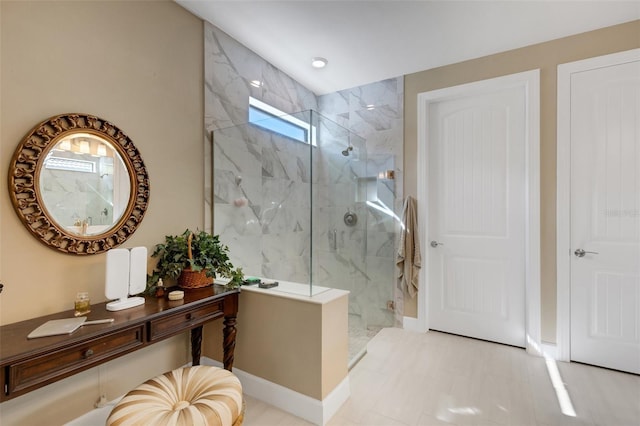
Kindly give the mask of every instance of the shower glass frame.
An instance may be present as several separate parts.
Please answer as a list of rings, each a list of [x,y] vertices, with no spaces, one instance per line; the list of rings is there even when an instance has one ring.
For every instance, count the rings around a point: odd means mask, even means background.
[[[250,122],[211,131],[211,202],[212,233],[220,235],[221,241],[229,247],[232,264],[243,268],[246,276],[256,276],[283,282],[277,290],[310,296],[334,287],[323,272],[322,260],[327,254],[342,248],[335,229],[335,207],[347,202],[335,201],[336,190],[347,196],[351,204],[356,203],[360,174],[366,174],[366,144],[364,139],[313,110],[305,110],[285,117],[309,124],[309,141],[305,142],[265,129],[262,123]],[[289,281],[309,287],[304,291],[288,286]]]
[[[305,143],[272,132],[253,122],[215,130],[211,134],[211,173],[206,196],[210,199],[211,229],[230,249],[230,258],[233,264],[242,268],[246,275],[279,281],[279,286],[266,291],[311,297],[333,288],[349,291],[349,359],[354,362],[361,357],[368,341],[381,328],[398,324],[398,318],[394,311],[394,300],[398,300],[396,288],[395,263],[401,219],[397,216],[395,157],[388,153],[369,153],[364,139],[315,111],[307,110],[285,117],[309,124],[311,140]]]

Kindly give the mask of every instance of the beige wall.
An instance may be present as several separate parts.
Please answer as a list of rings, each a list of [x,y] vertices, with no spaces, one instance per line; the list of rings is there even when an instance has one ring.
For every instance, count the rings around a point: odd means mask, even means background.
[[[203,131],[203,30],[201,21],[170,0],[137,2],[99,1],[12,2],[2,0],[0,5],[0,176],[5,180],[13,151],[23,136],[36,124],[52,115],[69,112],[91,113],[113,122],[132,138],[146,163],[151,185],[150,205],[142,224],[125,246],[146,246],[150,249],[166,235],[182,232],[185,227],[203,227],[202,183],[203,179],[202,149]],[[56,252],[37,241],[21,224],[11,205],[5,183],[0,195],[0,280],[6,285],[0,299],[0,323],[5,324],[71,308],[76,291],[88,290],[93,302],[104,301],[104,255],[77,257]],[[0,408],[0,424],[59,424],[91,409],[102,391],[112,398],[152,376],[185,363],[188,355],[186,336],[179,336],[3,404]]]
[[[318,400],[322,400],[347,376],[348,340],[348,293],[340,290],[331,290],[327,293],[340,294],[326,303],[316,303],[247,290],[242,292],[240,299],[237,328],[237,338],[234,367]],[[205,326],[206,341],[203,345],[203,355],[222,361],[222,325],[218,322]],[[323,293],[322,297],[331,295]]]
[[[321,339],[322,343],[321,354],[321,399],[325,398],[344,380],[348,373],[347,365],[348,365],[348,294],[345,295],[331,302],[322,305],[322,312]]]
[[[542,340],[555,343],[556,313],[556,121],[556,70],[558,64],[640,47],[640,20],[628,23],[489,56],[405,76],[405,144],[404,148],[405,168],[405,195],[420,196],[417,191],[417,95],[423,92],[519,72],[539,68],[541,73],[541,127],[540,131],[541,145],[541,291]],[[416,300],[405,297],[405,315],[416,317]]]

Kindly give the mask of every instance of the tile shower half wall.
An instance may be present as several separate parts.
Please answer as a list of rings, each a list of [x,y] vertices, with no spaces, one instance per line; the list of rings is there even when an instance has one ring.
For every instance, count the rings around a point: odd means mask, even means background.
[[[391,170],[395,179],[377,180],[379,198],[399,216],[402,201],[403,77],[396,78],[327,95],[317,96],[247,48],[211,24],[205,22],[205,220],[207,230],[218,233],[231,250],[232,261],[242,266],[247,274],[309,283],[308,259],[312,252],[319,269],[314,268],[314,284],[350,290],[350,312],[360,317],[365,324],[391,325],[392,314],[387,310],[387,301],[393,299],[397,221],[391,216],[356,200],[357,194],[367,180]],[[363,141],[355,144],[354,157],[345,157],[341,153],[348,145],[329,138],[320,141],[312,159],[309,154],[309,146],[291,141],[247,124],[249,95],[288,113],[312,110],[327,118],[361,137]],[[346,228],[343,217],[348,210],[358,214],[359,225]],[[338,250],[329,248],[329,234],[336,230]],[[310,246],[312,210],[314,219],[314,248]],[[312,201],[309,190],[311,183],[315,184]],[[216,135],[214,145],[210,139],[214,129]]]

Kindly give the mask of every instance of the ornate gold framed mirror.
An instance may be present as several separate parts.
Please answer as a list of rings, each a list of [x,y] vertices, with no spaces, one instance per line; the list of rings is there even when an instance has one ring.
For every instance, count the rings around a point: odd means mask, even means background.
[[[14,153],[9,170],[9,192],[14,207],[22,222],[33,235],[49,247],[65,253],[82,255],[100,253],[122,244],[135,232],[147,209],[149,198],[149,179],[143,160],[130,138],[112,123],[92,115],[77,113],[54,116],[38,124],[23,139]]]

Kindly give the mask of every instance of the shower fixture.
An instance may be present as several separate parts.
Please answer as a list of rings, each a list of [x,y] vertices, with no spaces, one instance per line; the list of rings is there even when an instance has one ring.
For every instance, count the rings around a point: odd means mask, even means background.
[[[352,212],[348,209],[347,213],[345,214],[343,219],[346,226],[352,227],[356,225],[358,220],[357,214],[354,212]]]
[[[351,151],[353,150],[353,146],[349,145],[346,149],[342,151],[342,155],[345,156],[349,156]]]

